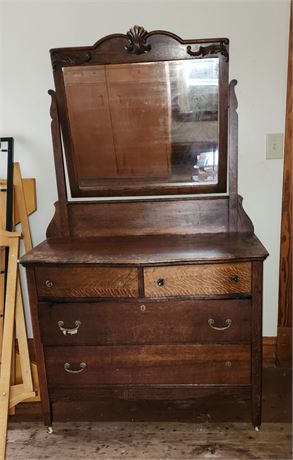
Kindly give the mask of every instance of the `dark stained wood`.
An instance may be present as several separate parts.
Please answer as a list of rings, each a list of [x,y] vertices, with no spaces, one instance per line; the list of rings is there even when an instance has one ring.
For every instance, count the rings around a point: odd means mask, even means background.
[[[132,43],[129,35],[115,34],[105,37],[89,47],[60,48],[51,50],[51,56],[58,103],[58,107],[72,196],[86,196],[151,195],[220,192],[226,192],[227,172],[227,141],[228,121],[227,117],[228,97],[228,69],[229,43],[228,39],[184,40],[169,32],[163,31],[154,31],[146,34],[150,48],[147,52],[137,53],[136,42],[133,53],[128,48]],[[165,134],[151,143],[154,130],[150,127],[160,119],[160,124],[166,117],[162,115],[162,110],[168,110],[166,105],[151,116],[149,109],[138,113],[145,116],[143,129],[140,129],[139,117],[130,116],[129,125],[137,124],[138,132],[146,141],[136,145],[128,145],[128,148],[119,153],[119,147],[123,141],[126,131],[122,124],[127,122],[128,110],[119,111],[123,95],[119,94],[120,102],[115,104],[116,111],[107,118],[109,123],[97,135],[97,126],[92,126],[95,109],[90,111],[87,103],[85,118],[84,116],[78,124],[76,117],[72,117],[71,102],[67,100],[68,86],[64,80],[71,70],[98,69],[104,66],[108,69],[118,64],[122,68],[126,66],[134,68],[137,64],[150,63],[161,66],[168,61],[183,60],[191,61],[206,58],[217,57],[219,62],[219,99],[218,120],[220,132],[224,134],[219,139],[218,183],[199,185],[191,180],[186,180],[179,184],[165,171],[171,169],[168,163],[164,169],[162,161],[157,158],[170,156],[170,144],[165,139]],[[115,174],[114,162],[120,159],[127,171],[132,171],[128,179],[119,183],[111,180],[83,183],[81,173],[86,169],[91,176],[97,169],[98,157],[91,171],[82,159],[83,149],[88,152],[90,158],[97,155],[97,141],[100,148],[106,148],[109,164],[106,177],[111,170]],[[132,85],[127,104],[136,98],[139,104],[142,94],[158,91],[160,78],[157,76],[155,85],[151,80],[146,88],[140,85],[140,80],[136,79],[136,86]],[[78,93],[82,92],[82,105],[90,94],[81,84]],[[139,156],[149,156],[149,162],[139,162]],[[102,165],[96,176],[99,180],[106,165]],[[135,162],[132,168],[128,163],[130,154]],[[135,171],[141,175],[138,181],[134,181]],[[87,133],[91,125],[93,132],[85,137],[85,129]],[[107,93],[111,95],[111,85],[107,84]],[[107,141],[99,142],[101,136],[107,136]],[[107,150],[114,145],[115,155]],[[90,103],[95,99],[99,99],[97,90]],[[152,181],[146,182],[142,179],[152,177]],[[76,107],[81,111],[81,104],[76,103]],[[169,178],[167,182],[161,180],[164,176]],[[163,131],[170,133],[170,127]],[[161,98],[162,92],[157,97],[157,101]],[[142,173],[147,167],[147,175]],[[113,129],[110,136],[110,123]],[[81,135],[79,129],[84,126]],[[81,147],[78,153],[77,144]],[[147,148],[150,142],[152,148]],[[104,93],[101,98],[105,100]],[[158,149],[163,142],[163,147]],[[72,99],[72,91],[69,98]],[[151,123],[147,123],[148,117]]]
[[[151,302],[145,299],[141,299],[130,303],[122,302],[112,302],[84,303],[81,310],[79,303],[39,303],[39,317],[42,340],[45,345],[69,346],[82,344],[87,345],[167,344],[192,343],[196,341],[200,343],[250,343],[251,337],[251,301],[247,299],[219,300],[189,301],[171,301]],[[80,326],[75,334],[63,334],[58,325],[59,320],[63,322],[63,328],[75,329],[76,321],[80,321]],[[207,322],[211,319],[215,322],[211,325]],[[117,316],[119,320],[119,327],[117,327]]]
[[[229,147],[228,151],[229,157],[229,231],[234,232],[238,230],[237,214],[238,204],[238,199],[237,195],[238,187],[238,117],[237,110],[238,104],[235,92],[236,80],[232,80],[230,83],[229,92]]]
[[[263,363],[264,367],[273,366],[277,365],[276,364],[276,351],[277,337],[273,336],[268,336],[270,337],[263,337]]]
[[[60,218],[54,223],[59,229],[59,233],[61,233],[66,237],[70,236],[69,222],[66,203],[67,201],[67,195],[65,177],[63,157],[62,144],[59,126],[59,120],[57,107],[56,94],[54,91],[50,90],[49,93],[51,97],[51,105],[50,109],[51,123],[51,130],[53,147],[55,167],[56,172],[58,197],[59,201],[59,205],[62,210],[60,214]]]
[[[262,260],[269,255],[255,235],[244,235],[236,234],[210,234],[190,236],[174,235],[125,237],[66,239],[49,239],[34,248],[34,250],[20,259],[22,264],[35,264],[39,265],[46,264],[90,264],[129,265],[133,264],[142,266],[157,264],[161,265],[168,264],[188,263],[195,264],[204,263],[248,261],[256,259]]]
[[[252,262],[252,314],[251,318],[252,322],[251,351],[251,367],[252,389],[251,387],[252,395],[252,422],[255,427],[260,427],[261,423],[262,401],[262,289],[263,267],[261,262]]]
[[[277,330],[277,348],[276,363],[279,365],[291,365],[292,363],[292,326],[284,327],[279,326]]]
[[[210,200],[205,198],[176,200],[172,199],[155,200],[123,201],[93,203],[77,202],[68,204],[69,219],[72,236],[76,237],[133,235],[180,234],[215,233],[223,233],[228,231],[228,197],[218,197]],[[59,228],[48,233],[48,237],[61,236]],[[58,207],[55,219],[57,223],[61,217],[62,209]]]
[[[204,295],[209,296],[234,293],[251,293],[251,262],[242,263],[194,265],[185,265],[170,267],[163,267],[145,268],[144,273],[144,277],[145,293],[146,297],[166,297],[171,296]]]
[[[293,80],[292,65],[293,67],[292,52],[292,43],[293,39],[292,28],[293,2],[291,1],[290,30],[289,37],[288,68],[287,95],[285,137],[283,183],[282,212],[281,227],[280,261],[279,276],[279,301],[278,324],[277,357],[279,363],[292,363],[292,230],[292,190],[293,186],[292,179],[293,144],[292,125],[293,125],[292,104],[293,93],[292,92]]]
[[[174,234],[189,235],[209,233],[227,233],[229,229],[229,197],[205,197],[189,199],[154,199],[134,201],[72,202],[67,204],[69,224],[72,237],[114,236],[137,235],[159,235]],[[63,208],[62,204],[57,202],[55,215],[47,231],[47,238],[66,236],[62,229],[62,218]],[[253,226],[242,206],[242,198],[238,194],[237,215],[237,233],[253,233]]]
[[[35,357],[37,363],[38,369],[38,374],[40,386],[41,402],[44,421],[46,426],[51,426],[52,422],[52,416],[47,383],[47,378],[45,366],[44,350],[43,349],[39,326],[38,310],[37,305],[38,300],[37,299],[36,283],[34,275],[34,269],[29,267],[26,271],[27,280],[28,284],[28,292],[30,305],[31,319],[34,337]]]
[[[217,391],[220,399],[225,392],[231,394],[231,402],[240,393],[250,397],[253,424],[258,427],[261,421],[262,285],[262,264],[268,253],[254,234],[253,224],[243,209],[242,200],[237,191],[237,164],[238,142],[237,101],[234,90],[235,80],[228,87],[228,41],[224,39],[187,41],[167,32],[157,31],[149,33],[136,26],[126,35],[118,34],[106,37],[91,47],[51,50],[56,93],[52,93],[52,132],[59,200],[55,205],[55,214],[47,230],[47,239],[20,260],[27,267],[31,307],[45,423],[51,424],[50,403],[59,399],[88,400],[93,397],[105,397],[159,399],[188,398]],[[182,139],[183,151],[178,146],[170,151],[184,164],[174,185],[165,178],[159,182],[132,177],[128,184],[115,177],[97,185],[95,177],[84,180],[81,176],[113,175],[114,165],[112,146],[124,142],[123,122],[133,125],[137,137],[137,123],[141,127],[141,121],[136,120],[137,101],[132,101],[134,113],[127,113],[114,105],[119,126],[116,140],[109,140],[109,117],[105,119],[102,131],[93,125],[94,134],[91,140],[85,130],[92,125],[91,111],[100,117],[101,107],[110,93],[130,99],[140,95],[133,81],[133,92],[124,94],[121,81],[113,81],[114,87],[104,94],[96,80],[87,82],[87,88],[77,81],[79,72],[91,73],[107,65],[128,70],[139,63],[190,60],[219,57],[219,172],[217,185],[197,185],[179,182],[185,166],[181,154],[190,153],[190,138]],[[147,144],[156,118],[165,117],[159,112],[144,129],[145,135],[141,152],[130,145],[115,158],[115,165],[130,171],[129,156],[132,149],[135,153],[133,176],[142,168],[146,174],[167,174],[166,169],[153,163],[160,153]],[[228,100],[229,106],[229,194],[208,196],[134,198],[137,194],[152,195],[226,191]],[[124,199],[85,201],[68,201],[66,191],[60,125],[72,196],[125,195]],[[100,166],[95,160],[97,149],[109,148],[108,162]],[[77,99],[68,107],[66,96],[71,94],[73,84],[77,84]],[[202,122],[215,123],[216,111],[204,112]],[[84,120],[75,119],[81,103],[89,109]],[[211,147],[204,141],[194,146],[193,155]],[[153,160],[149,165],[145,151],[149,149]],[[159,136],[158,146],[167,142]],[[188,122],[194,122],[194,117],[187,114]],[[76,126],[75,135],[71,132],[72,124]],[[184,111],[177,117],[180,124]],[[74,156],[76,144],[80,152]]]
[[[116,385],[114,386],[101,386],[97,388],[87,387],[86,393],[82,388],[78,393],[78,401],[76,396],[77,390],[70,387],[51,387],[50,392],[53,402],[55,422],[80,420],[106,422],[111,421],[172,421],[190,423],[196,423],[206,419],[210,422],[250,422],[250,385],[228,385],[224,386],[184,385],[184,401],[182,401],[182,386],[170,385],[131,386],[125,385]],[[263,368],[263,423],[291,423],[292,419],[291,403],[292,395],[292,387],[291,368],[278,367],[272,364]],[[41,420],[41,412],[40,403],[18,404],[15,415],[10,418],[10,422]],[[252,435],[251,428],[247,427]]]
[[[80,386],[84,385],[113,384],[196,384],[249,384],[251,379],[250,372],[250,345],[220,345],[158,345],[106,347],[48,347],[45,352],[48,381],[48,385],[73,385]],[[71,370],[79,370],[82,362],[86,363],[86,368],[80,373],[69,373],[64,370],[64,364],[69,362]]]
[[[54,268],[40,267],[36,269],[36,279],[38,287],[38,295],[41,297],[134,297],[138,295],[138,287],[137,270],[134,268],[102,268],[92,267],[88,268],[83,267],[77,268],[76,267]]]
[[[65,385],[50,386],[50,395],[54,406],[59,408],[60,404],[71,401],[71,408],[70,417],[74,418],[74,411],[73,404],[79,404],[79,400],[88,407],[88,403],[97,404],[99,399],[103,405],[103,400],[109,400],[114,411],[117,406],[115,405],[121,401],[118,400],[134,401],[138,404],[147,404],[155,409],[157,402],[169,402],[173,401],[173,404],[180,404],[184,392],[184,401],[192,401],[195,405],[193,413],[197,411],[198,407],[198,402],[203,398],[207,399],[212,396],[211,404],[207,404],[207,413],[211,411],[215,401],[219,402],[223,396],[224,397],[230,410],[226,412],[229,413],[233,410],[233,406],[237,405],[237,398],[243,399],[249,402],[250,396],[250,384],[229,384],[225,385],[187,384],[156,384],[142,385],[117,384],[113,385],[104,385],[80,387]],[[176,417],[175,409],[170,416]],[[186,417],[185,420],[193,414],[189,413]],[[160,416],[164,419],[167,414]],[[123,417],[127,417],[126,412]],[[144,419],[143,414],[140,418]],[[183,401],[182,405],[186,405]],[[90,418],[90,410],[88,414]],[[250,420],[248,415],[247,420]]]
[[[157,30],[148,33],[148,42],[151,47],[151,55],[147,53],[142,53],[138,55],[135,53],[127,53],[126,47],[129,43],[129,36],[122,34],[114,34],[104,37],[96,42],[93,46],[58,48],[50,50],[53,69],[55,73],[61,70],[61,68],[74,65],[89,65],[101,64],[109,61],[109,55],[112,63],[118,63],[159,61],[163,60],[170,61],[178,59],[188,59],[192,57],[187,46],[191,46],[193,51],[197,50],[201,47],[216,45],[213,53],[209,53],[209,57],[219,57],[220,50],[215,48],[218,45],[223,44],[228,55],[229,49],[229,40],[225,38],[192,39],[184,40],[178,36],[170,32]]]
[[[267,337],[265,335],[262,339],[263,355],[264,379],[266,375],[266,369],[273,367],[275,370],[276,360],[276,352],[277,336],[271,336]],[[239,340],[246,340],[247,327],[246,326],[245,311],[243,312],[243,319],[241,323],[243,326],[238,332]],[[31,359],[35,361],[35,354],[34,341],[33,337],[28,339],[29,352]],[[226,302],[222,301],[219,308],[219,304],[217,300],[217,312],[224,311],[225,314],[227,310],[222,310]],[[243,303],[244,301],[239,299],[237,300],[234,299],[233,302],[235,306],[237,301]],[[53,306],[55,304],[48,304],[42,303],[42,307],[47,308],[45,307],[49,305]],[[234,321],[234,326],[238,327],[239,323]],[[247,308],[244,303],[243,304],[244,310]],[[209,301],[205,300],[205,302],[212,302],[214,301]],[[229,335],[229,331],[226,331],[225,336],[228,332]],[[229,300],[229,304],[231,304],[231,300]],[[221,339],[217,338],[217,342]],[[223,340],[227,340],[224,337]],[[176,302],[177,306],[179,304]],[[245,302],[248,302],[247,299]],[[208,388],[205,389],[208,391]],[[193,395],[196,396],[196,393]],[[238,307],[236,306],[236,310]],[[239,317],[237,314],[237,318]],[[17,342],[16,345],[17,348]]]

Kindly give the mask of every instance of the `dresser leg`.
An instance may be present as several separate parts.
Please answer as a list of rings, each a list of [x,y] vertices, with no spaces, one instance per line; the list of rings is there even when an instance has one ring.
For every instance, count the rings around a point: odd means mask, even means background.
[[[262,399],[262,262],[253,262],[252,281],[252,339],[251,358],[252,362],[251,371],[251,386],[252,423],[257,432],[259,430],[261,423]]]
[[[252,387],[252,423],[256,431],[259,431],[261,424],[261,412],[262,408],[261,399],[261,389],[257,390],[257,389]]]
[[[252,423],[257,432],[261,426],[262,404],[262,373],[260,357],[260,353],[255,353],[252,357],[252,380],[251,403],[251,407]]]
[[[43,419],[45,427],[48,433],[52,433],[53,432],[52,427],[52,406],[49,400],[44,398],[42,401],[42,405]]]

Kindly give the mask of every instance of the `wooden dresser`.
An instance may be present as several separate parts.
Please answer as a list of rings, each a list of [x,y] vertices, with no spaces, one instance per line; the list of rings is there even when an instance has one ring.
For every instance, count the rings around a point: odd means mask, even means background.
[[[228,39],[185,41],[170,33],[159,31],[149,33],[136,26],[126,35],[118,34],[103,38],[92,47],[51,50],[56,89],[56,93],[52,91],[51,117],[58,192],[55,215],[47,230],[47,239],[22,258],[21,262],[26,268],[45,425],[52,427],[51,403],[59,398],[91,398],[109,396],[114,398],[181,399],[191,398],[201,392],[212,391],[251,395],[252,424],[258,428],[261,422],[262,312],[262,268],[267,252],[254,234],[253,225],[242,207],[242,199],[237,192],[237,104],[234,91],[235,81],[228,85]],[[96,67],[107,64],[123,64],[122,80],[125,63],[141,63],[181,60],[203,63],[206,58],[219,60],[219,98],[221,102],[217,111],[199,109],[195,115],[189,113],[173,96],[178,84],[172,80],[168,97],[170,124],[168,131],[168,155],[158,153],[159,160],[151,178],[152,167],[144,167],[145,176],[138,176],[136,172],[140,150],[128,147],[135,141],[131,137],[119,151],[126,164],[131,165],[131,152],[136,151],[132,177],[130,165],[126,172],[116,168],[114,176],[107,172],[101,177],[90,177],[91,169],[86,161],[87,150],[95,171],[100,161],[106,162],[108,143],[105,150],[85,136],[89,149],[82,150],[78,129],[86,130],[85,120],[79,125],[74,117],[75,135],[71,135],[71,123],[63,80],[64,68]],[[206,151],[209,140],[195,138],[194,143],[184,144],[184,151],[171,148],[175,130],[173,120],[177,123],[183,116],[190,130],[211,131],[216,116],[219,124],[218,159],[212,166]],[[174,155],[192,155],[192,147],[195,153],[189,179],[181,180]],[[104,195],[132,197],[120,199],[85,200],[85,196],[99,197]],[[210,70],[204,74],[206,92],[215,79]],[[194,85],[203,71],[195,68],[189,79],[189,85]],[[132,128],[146,102],[140,98],[136,115],[132,115]],[[71,195],[82,197],[78,201],[70,200],[65,178],[66,166]],[[148,149],[154,142],[160,151],[155,135],[148,134]],[[104,122],[98,123],[96,139],[101,139]],[[158,165],[164,161],[162,178],[158,178]],[[118,111],[121,130],[124,101]],[[146,148],[140,160],[142,165],[148,161]],[[139,194],[158,196],[141,199],[133,197]],[[207,167],[203,168],[200,161],[205,154]],[[146,94],[146,101],[152,106],[153,97]],[[211,168],[218,176],[212,180]],[[61,131],[63,138],[65,157],[62,150]],[[159,197],[172,193],[177,197]],[[202,180],[208,183],[198,184],[198,177]],[[228,176],[229,190],[225,193]],[[98,109],[98,118],[104,112]],[[170,101],[175,101],[171,111]]]

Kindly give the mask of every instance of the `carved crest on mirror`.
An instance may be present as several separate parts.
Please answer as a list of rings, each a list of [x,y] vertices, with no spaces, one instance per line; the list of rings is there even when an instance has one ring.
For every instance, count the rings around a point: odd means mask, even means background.
[[[129,43],[126,47],[127,51],[132,52],[136,54],[140,54],[148,52],[151,50],[151,45],[147,43],[148,32],[142,27],[140,26],[135,25],[134,27],[130,29],[127,33],[127,35],[129,39]]]

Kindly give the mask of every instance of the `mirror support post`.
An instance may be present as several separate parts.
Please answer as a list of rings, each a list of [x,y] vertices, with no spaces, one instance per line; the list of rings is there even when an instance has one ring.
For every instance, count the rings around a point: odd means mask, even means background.
[[[229,87],[229,141],[228,145],[229,179],[229,232],[236,232],[238,228],[238,115],[237,111],[238,103],[235,91],[235,87],[237,84],[237,80],[231,80]]]
[[[51,224],[57,225],[59,232],[62,236],[69,237],[70,235],[67,202],[67,196],[63,155],[60,127],[57,107],[56,94],[54,90],[49,90],[48,92],[51,97],[51,105],[50,109],[51,123],[51,128],[54,157],[55,167],[57,180],[58,202],[55,206],[56,208],[56,212]]]

